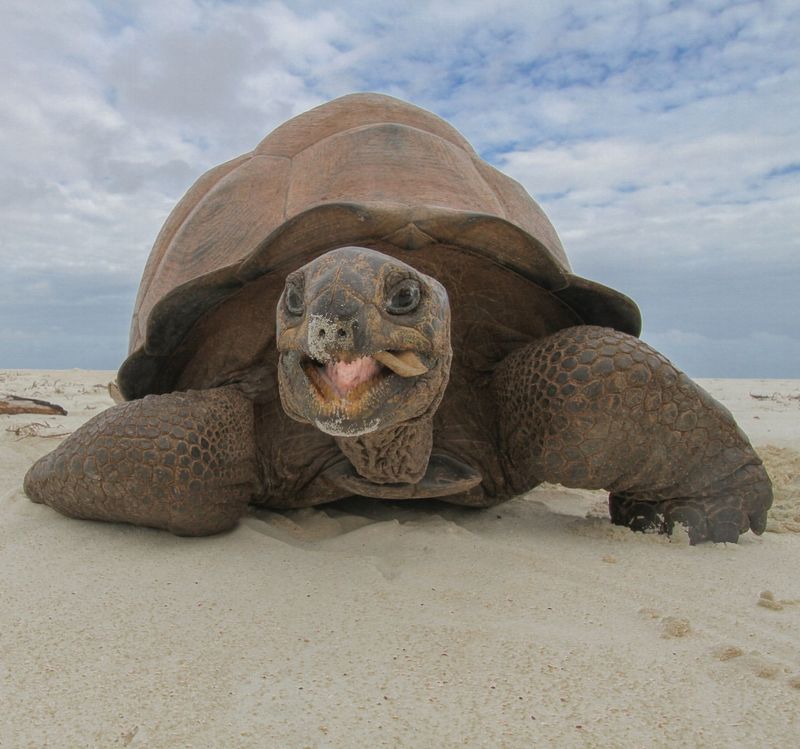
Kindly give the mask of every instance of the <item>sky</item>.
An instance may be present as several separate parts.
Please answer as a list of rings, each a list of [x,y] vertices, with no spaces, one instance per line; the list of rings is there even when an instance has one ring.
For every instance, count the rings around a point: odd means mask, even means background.
[[[645,321],[642,337],[693,377],[800,378],[800,3],[789,1],[666,0],[569,2],[517,0],[400,3],[370,0],[276,2],[3,0],[0,20],[0,368],[117,368],[126,355],[130,316],[141,272],[158,230],[176,201],[206,169],[248,151],[282,121],[330,99],[359,90],[387,93],[431,110],[456,126],[486,160],[520,181],[553,221],[576,273],[616,288],[637,300]]]

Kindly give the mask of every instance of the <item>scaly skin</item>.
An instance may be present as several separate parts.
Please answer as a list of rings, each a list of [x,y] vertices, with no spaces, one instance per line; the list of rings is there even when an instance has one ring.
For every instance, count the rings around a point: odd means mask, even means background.
[[[676,522],[687,526],[692,544],[703,540],[732,541],[749,529],[761,534],[772,499],[771,484],[760,460],[728,411],[644,342],[611,329],[588,326],[570,327],[511,354],[496,370],[492,384],[498,402],[501,449],[508,454],[508,470],[518,491],[523,491],[545,480],[571,487],[609,490],[612,522],[640,530],[670,531]]]
[[[24,489],[30,498],[71,517],[125,522],[165,529],[179,535],[207,535],[227,530],[235,524],[258,487],[252,403],[230,387],[206,391],[193,391],[151,396],[112,407],[90,420],[64,441],[59,447],[35,463],[25,477]]]
[[[691,541],[734,541],[747,529],[762,533],[772,496],[770,482],[758,457],[729,413],[660,354],[636,338],[608,328],[575,325],[509,353],[490,378],[496,408],[497,448],[508,485],[519,494],[545,480],[573,487],[608,489],[611,521],[639,530],[671,531],[676,522],[687,526]],[[452,358],[447,295],[440,283],[385,255],[360,248],[344,248],[324,255],[290,276],[291,310],[284,291],[278,310],[279,377],[283,407],[289,416],[327,432],[326,409],[339,413],[321,472],[323,487],[308,502],[328,501],[351,491],[375,497],[444,496],[471,489],[482,477],[453,450],[437,453],[432,417],[442,400]],[[24,482],[27,495],[67,515],[165,528],[180,535],[205,535],[232,528],[252,498],[268,506],[272,482],[287,480],[265,463],[265,443],[275,438],[270,420],[259,424],[260,476],[253,403],[234,386],[150,396],[113,407],[92,419],[31,468]],[[330,361],[373,373],[378,365],[368,360],[385,352],[421,366],[421,375],[383,372],[377,383],[363,382],[366,393],[353,400],[332,390],[343,384],[312,385]],[[420,283],[419,304],[402,313],[387,311],[398,274]],[[309,467],[298,462],[292,470],[300,473]]]

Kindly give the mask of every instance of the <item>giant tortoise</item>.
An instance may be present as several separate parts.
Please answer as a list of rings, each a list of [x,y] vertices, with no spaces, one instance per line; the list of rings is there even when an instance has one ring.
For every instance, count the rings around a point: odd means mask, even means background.
[[[24,483],[28,496],[72,517],[131,522],[187,535],[213,534],[234,526],[249,504],[294,509],[354,496],[396,500],[432,498],[475,508],[495,505],[545,482],[608,491],[611,520],[634,529],[671,532],[677,522],[688,530],[690,541],[736,541],[743,531],[763,532],[772,489],[762,463],[727,410],[639,338],[639,308],[623,294],[573,274],[553,226],[520,185],[481,160],[459,132],[429,112],[382,94],[355,94],[326,103],[279,126],[252,151],[210,170],[197,181],[168,217],[146,264],[133,316],[128,357],[119,370],[118,384],[125,401],[94,417],[30,469]]]

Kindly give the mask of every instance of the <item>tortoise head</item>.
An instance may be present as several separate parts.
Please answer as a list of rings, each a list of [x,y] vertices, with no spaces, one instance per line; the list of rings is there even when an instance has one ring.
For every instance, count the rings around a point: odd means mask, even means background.
[[[432,414],[440,402],[448,380],[451,358],[449,305],[446,291],[439,282],[392,257],[365,248],[347,246],[324,254],[288,276],[277,310],[278,381],[283,408],[292,419],[313,424],[322,431],[335,436],[358,436]]]

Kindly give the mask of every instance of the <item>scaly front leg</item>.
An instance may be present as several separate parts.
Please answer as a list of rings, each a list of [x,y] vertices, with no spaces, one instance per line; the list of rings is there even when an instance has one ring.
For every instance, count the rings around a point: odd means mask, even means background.
[[[71,517],[124,522],[166,529],[178,535],[208,535],[233,527],[258,488],[252,403],[231,387],[211,390],[154,395],[115,406],[91,419],[30,469],[23,485],[29,497]]]
[[[579,326],[561,331],[511,354],[495,371],[493,386],[498,405],[501,438],[515,488],[521,492],[544,480],[575,488],[608,489],[612,522],[639,530],[671,531],[675,523],[686,525],[692,544],[705,540],[734,542],[749,529],[761,534],[772,499],[771,483],[759,459],[728,411],[662,356],[637,338],[606,328]]]

